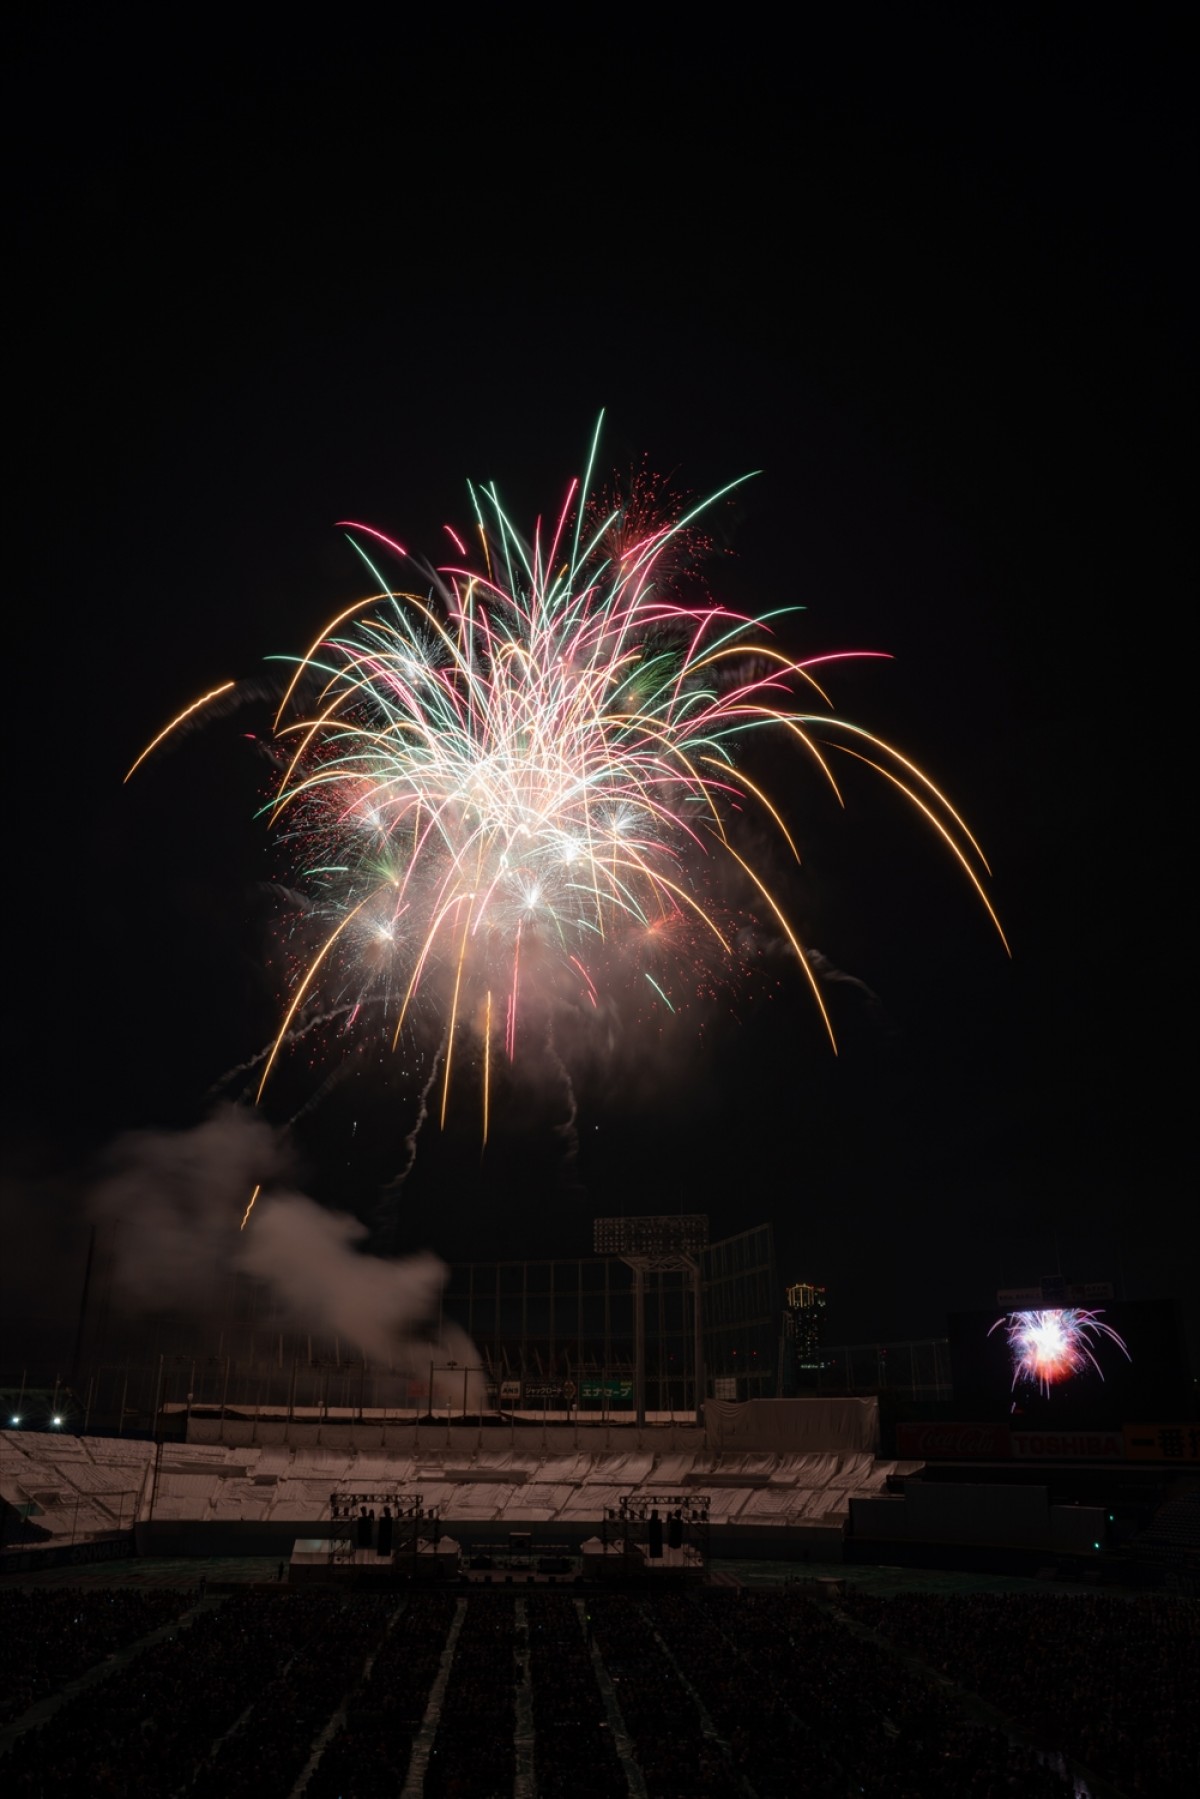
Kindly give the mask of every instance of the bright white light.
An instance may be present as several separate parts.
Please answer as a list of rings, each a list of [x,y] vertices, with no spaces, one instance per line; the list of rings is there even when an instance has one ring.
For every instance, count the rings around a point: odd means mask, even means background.
[[[54,1416],[51,1420],[52,1426],[60,1426],[62,1422],[61,1416]]]
[[[10,1422],[12,1426],[19,1426],[21,1422],[20,1416],[13,1415]]]

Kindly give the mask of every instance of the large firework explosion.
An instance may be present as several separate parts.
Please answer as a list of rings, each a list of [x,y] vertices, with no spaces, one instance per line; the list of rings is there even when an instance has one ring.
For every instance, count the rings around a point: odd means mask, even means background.
[[[414,586],[394,587],[378,570],[385,559],[418,566],[403,547],[372,527],[343,521],[373,588],[331,620],[294,665],[275,719],[276,779],[265,810],[308,909],[278,1034],[263,1062],[258,1099],[291,1042],[332,1015],[343,1030],[381,1030],[394,1050],[417,1012],[436,1016],[443,1120],[453,1071],[468,1045],[479,1076],[485,1141],[495,1058],[515,1061],[534,1020],[564,1003],[593,1008],[618,984],[634,983],[651,1004],[672,1008],[688,972],[716,961],[736,974],[738,925],[752,912],[791,948],[833,1043],[833,1032],[810,960],[755,844],[768,835],[798,861],[797,845],[781,808],[745,768],[751,744],[765,732],[791,740],[815,777],[841,799],[834,764],[840,754],[867,764],[901,793],[947,845],[1000,931],[982,883],[988,866],[957,811],[921,770],[874,734],[836,714],[824,688],[826,666],[869,651],[793,659],[775,638],[787,607],[752,618],[720,603],[697,574],[707,515],[739,482],[700,503],[663,512],[664,488],[645,475],[592,492],[598,428],[583,481],[572,481],[554,521],[521,538],[492,487],[470,489],[474,524],[462,535],[446,527],[453,554]],[[210,693],[174,720],[149,748],[213,697]]]
[[[1094,1351],[1108,1341],[1116,1345],[1129,1360],[1129,1352],[1121,1335],[1094,1310],[1070,1308],[1019,1311],[1005,1314],[991,1327],[990,1335],[1003,1327],[1008,1343],[1013,1373],[1013,1390],[1022,1385],[1035,1387],[1048,1396],[1052,1388],[1091,1369],[1103,1379],[1103,1371]]]

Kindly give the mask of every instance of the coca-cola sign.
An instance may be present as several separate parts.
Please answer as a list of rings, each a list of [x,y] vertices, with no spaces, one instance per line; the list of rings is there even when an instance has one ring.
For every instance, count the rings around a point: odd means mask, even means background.
[[[921,1459],[988,1460],[1007,1459],[1010,1453],[1009,1433],[1006,1425],[991,1423],[929,1422],[925,1423],[902,1423],[897,1426],[897,1454],[903,1458]]]

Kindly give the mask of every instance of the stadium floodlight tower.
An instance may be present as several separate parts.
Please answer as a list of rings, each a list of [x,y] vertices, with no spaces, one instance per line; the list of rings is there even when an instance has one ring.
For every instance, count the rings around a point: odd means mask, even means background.
[[[703,1354],[701,1253],[708,1245],[708,1217],[698,1214],[603,1217],[593,1223],[593,1247],[596,1254],[614,1256],[623,1261],[634,1273],[635,1381],[636,1422],[639,1429],[644,1427],[646,1372],[645,1293],[647,1273],[680,1272],[689,1274],[693,1301],[694,1410],[697,1424],[702,1422],[705,1380]]]

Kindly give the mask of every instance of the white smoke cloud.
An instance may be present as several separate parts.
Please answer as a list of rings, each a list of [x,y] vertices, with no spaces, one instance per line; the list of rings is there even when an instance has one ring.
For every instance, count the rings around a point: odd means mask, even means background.
[[[439,1297],[447,1269],[431,1252],[393,1261],[360,1254],[354,1246],[367,1236],[367,1228],[354,1218],[329,1212],[304,1195],[284,1193],[259,1201],[241,1238],[238,1264],[270,1285],[299,1323],[323,1334],[335,1334],[355,1342],[370,1359],[385,1363],[395,1360],[402,1339],[437,1315]]]
[[[97,1221],[114,1224],[115,1284],[125,1299],[142,1309],[200,1311],[213,1299],[235,1264],[239,1221],[255,1185],[270,1181],[283,1172],[287,1162],[273,1130],[263,1118],[228,1105],[194,1128],[178,1132],[144,1130],[123,1135],[108,1150],[106,1175],[90,1195],[90,1208]]]
[[[230,1277],[240,1270],[260,1280],[298,1329],[352,1341],[369,1360],[423,1372],[432,1362],[476,1370],[480,1358],[464,1334],[451,1324],[437,1328],[439,1301],[448,1270],[432,1252],[390,1260],[360,1253],[368,1229],[353,1217],[328,1211],[288,1185],[292,1170],[285,1139],[258,1114],[227,1105],[195,1128],[177,1132],[145,1131],[124,1135],[109,1150],[107,1172],[89,1199],[94,1218],[114,1225],[115,1287],[137,1309],[201,1314],[221,1296]],[[436,1379],[434,1396],[447,1379],[461,1402],[462,1375]],[[257,1186],[266,1189],[241,1229],[249,1198]],[[477,1404],[481,1396],[479,1378],[471,1373],[469,1398]]]

